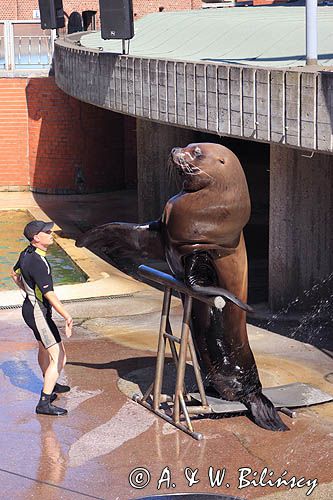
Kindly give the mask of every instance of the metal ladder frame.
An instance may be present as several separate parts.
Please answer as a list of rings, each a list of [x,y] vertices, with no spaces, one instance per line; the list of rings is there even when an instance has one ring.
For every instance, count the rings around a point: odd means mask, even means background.
[[[132,399],[168,422],[198,440],[203,438],[202,434],[194,431],[190,415],[196,415],[209,414],[213,412],[207,401],[199,365],[189,325],[191,316],[192,302],[193,298],[197,299],[221,309],[225,306],[225,301],[221,296],[212,297],[204,296],[189,289],[186,285],[167,274],[143,265],[139,267],[140,275],[164,286],[164,294],[159,333],[155,378],[142,397],[136,393]],[[169,319],[172,289],[184,294],[183,315],[180,338],[173,335]],[[162,393],[162,388],[164,369],[166,345],[168,339],[176,371],[176,378],[175,389],[173,397]],[[202,405],[186,405],[193,400],[185,388],[185,375],[187,348],[189,350],[201,399]],[[168,408],[172,410],[171,416],[167,415],[160,406],[168,402]],[[176,344],[181,345],[177,354]],[[182,413],[185,421],[181,420]],[[152,402],[148,401],[152,398]]]

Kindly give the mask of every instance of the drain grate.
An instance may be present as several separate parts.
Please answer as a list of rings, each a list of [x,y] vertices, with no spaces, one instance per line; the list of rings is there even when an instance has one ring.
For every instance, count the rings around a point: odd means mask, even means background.
[[[69,299],[61,300],[62,303],[67,304],[85,302],[89,302],[105,300],[110,300],[126,298],[132,297],[135,295],[131,294],[124,294],[122,295],[118,295],[94,297],[71,299]],[[13,305],[0,305],[0,310],[7,310],[18,309],[22,307],[22,304],[15,304]]]
[[[21,305],[11,305],[1,306],[0,304],[0,310],[8,310],[21,308]]]

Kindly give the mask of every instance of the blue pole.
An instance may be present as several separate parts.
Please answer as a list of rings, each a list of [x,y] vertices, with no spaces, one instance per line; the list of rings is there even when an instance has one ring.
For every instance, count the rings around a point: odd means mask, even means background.
[[[314,65],[318,64],[318,46],[317,13],[317,0],[306,0],[306,65]]]

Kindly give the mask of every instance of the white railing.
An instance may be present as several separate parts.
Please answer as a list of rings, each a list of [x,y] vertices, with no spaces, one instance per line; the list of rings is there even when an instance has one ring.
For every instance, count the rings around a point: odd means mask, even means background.
[[[55,35],[55,30],[41,30],[39,20],[27,20],[22,21],[12,20],[0,21],[0,70],[10,71],[21,70],[28,70],[49,69],[52,63]]]

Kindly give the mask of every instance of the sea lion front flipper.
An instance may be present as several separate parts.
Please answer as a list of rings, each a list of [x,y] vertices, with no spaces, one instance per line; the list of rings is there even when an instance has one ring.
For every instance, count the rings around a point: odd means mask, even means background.
[[[261,393],[252,393],[247,396],[240,401],[249,409],[249,415],[250,419],[254,421],[257,425],[267,430],[282,432],[290,430],[284,423],[280,417],[277,411],[272,403],[264,394],[260,392]]]
[[[117,264],[120,260],[126,259],[131,262],[137,267],[142,259],[156,259],[161,261],[165,261],[165,257],[161,239],[160,226],[159,220],[143,224],[139,224],[118,222],[107,223],[92,229],[80,236],[76,241],[76,246],[81,247],[88,247],[97,249],[108,256]]]

